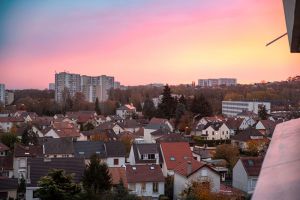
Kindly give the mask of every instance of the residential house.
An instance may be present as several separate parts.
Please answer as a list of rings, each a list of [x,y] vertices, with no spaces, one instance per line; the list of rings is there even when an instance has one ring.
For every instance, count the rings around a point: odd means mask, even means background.
[[[1,142],[0,143],[0,157],[7,156],[9,151],[9,147],[8,147],[4,144]]]
[[[172,125],[167,119],[157,118],[152,118],[147,126],[144,127],[144,140],[149,143],[152,143],[156,141],[153,141],[159,137],[155,137],[153,139],[153,136],[151,134],[152,132],[157,131],[159,131],[154,134],[161,132],[161,133],[163,132],[167,134],[168,133],[173,132],[174,129]],[[160,134],[162,135],[157,135],[160,137],[161,136],[165,134]]]
[[[106,158],[104,161],[108,166],[109,167],[120,167],[125,165],[126,151],[125,147],[123,143],[119,141],[107,141],[109,142],[105,142]]]
[[[126,174],[128,185],[129,192],[135,194],[138,196],[142,196],[144,198],[158,199],[160,195],[164,195],[164,189],[165,179],[162,173],[161,169],[159,165],[126,165]]]
[[[256,142],[260,147],[260,149],[263,149],[264,146],[269,143],[270,140],[262,134],[257,130],[253,128],[249,128],[247,129],[242,131],[231,138],[231,144],[236,146],[243,151],[247,150],[248,148],[248,143],[252,141],[252,142]]]
[[[37,184],[40,178],[47,175],[50,169],[60,169],[64,170],[68,174],[72,174],[74,175],[73,180],[77,183],[79,183],[82,179],[83,173],[84,175],[85,166],[84,159],[82,158],[29,158],[27,163],[28,175],[26,178],[26,200],[37,200],[36,193],[35,191],[39,188]]]
[[[202,128],[202,132],[201,137],[207,140],[226,140],[230,138],[230,131],[226,124],[227,123],[208,123]]]
[[[96,155],[101,159],[105,159],[106,157],[106,152],[105,145],[103,141],[74,141],[73,144],[74,145],[75,157],[82,158],[84,158],[86,164],[88,164],[90,161],[91,156]]]
[[[109,167],[109,172],[111,176],[112,182],[113,187],[114,187],[121,183],[121,180],[125,188],[128,188],[128,186],[126,174],[126,168],[125,166],[123,167]]]
[[[197,161],[193,159],[187,159],[176,167],[174,169],[174,192],[173,199],[184,199],[182,195],[181,194],[184,190],[187,187],[194,182],[200,182],[204,184],[209,184],[212,192],[219,192],[220,188],[220,177],[219,173],[209,166],[203,163]]]
[[[136,114],[136,109],[133,105],[127,104],[125,105],[120,107],[116,109],[116,115],[120,116],[123,119],[131,119],[133,116],[134,115]]]
[[[123,131],[128,131],[134,133],[138,131],[138,130],[143,126],[134,119],[126,119],[122,122],[117,124],[125,130]]]
[[[261,120],[256,124],[255,128],[263,134],[263,135],[268,136],[272,136],[273,133],[277,124],[277,123],[271,120]]]
[[[44,138],[41,142],[41,143],[43,146],[43,153],[44,157],[49,158],[63,158],[74,157],[75,152],[74,149],[73,142],[72,138]]]
[[[189,159],[193,159],[192,151],[191,150],[188,142],[161,142],[160,145],[163,160],[162,169],[163,174],[166,178],[169,175],[174,175],[174,170],[176,167]]]
[[[214,116],[212,117],[203,117],[198,121],[197,126],[202,125],[206,125],[208,123],[217,123],[224,122],[225,118],[224,120],[224,117],[220,116]]]
[[[6,200],[13,199],[17,199],[18,180],[18,179],[9,178],[0,176],[0,199]]]
[[[254,191],[262,165],[263,161],[263,157],[241,157],[235,165],[233,169],[232,185],[236,188],[241,190],[247,193],[248,194],[252,194]]]
[[[160,145],[156,143],[141,143],[139,144],[133,143],[131,147],[131,148],[128,161],[131,165],[150,164],[162,164],[162,156],[160,150]]]
[[[5,132],[10,132],[12,129],[12,127],[20,125],[22,123],[24,123],[24,119],[20,117],[0,117],[0,129]]]
[[[28,158],[37,157],[43,157],[43,147],[40,145],[35,145],[25,146],[21,144],[15,144],[14,150],[13,165],[14,173],[13,173],[15,178],[22,178],[23,175],[24,179],[27,175],[27,162]]]

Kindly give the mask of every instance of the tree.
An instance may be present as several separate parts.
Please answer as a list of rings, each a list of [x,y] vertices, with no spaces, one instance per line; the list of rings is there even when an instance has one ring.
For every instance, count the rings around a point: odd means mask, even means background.
[[[86,191],[90,191],[94,193],[95,194],[100,194],[104,192],[105,191],[110,190],[112,186],[112,182],[107,165],[105,163],[101,164],[100,165],[100,160],[98,156],[97,155],[93,155],[90,160],[90,162],[84,172],[83,181],[83,185]]]
[[[167,176],[165,179],[165,195],[171,200],[173,199],[174,187],[173,189],[174,184],[174,180],[173,176]]]
[[[19,140],[15,134],[7,133],[3,133],[5,134],[1,134],[0,137],[1,142],[7,146],[11,149],[15,148],[14,147],[14,144],[18,142],[19,142]]]
[[[41,178],[38,182],[38,186],[40,187],[37,191],[37,193],[38,197],[42,200],[70,200],[78,198],[79,195],[81,191],[81,188],[79,184],[74,183],[72,174],[66,174],[64,170],[57,169],[53,169],[49,171],[48,175]]]
[[[123,180],[121,179],[119,184],[117,184],[116,188],[113,190],[115,191],[113,197],[114,200],[136,200],[140,199],[135,195],[131,194],[129,194],[128,190],[124,187]]]
[[[34,133],[30,127],[26,127],[23,132],[22,135],[21,142],[25,145],[30,145],[28,144],[36,145],[38,142],[38,137],[36,133]]]
[[[101,111],[99,103],[99,101],[98,96],[95,101],[95,110],[97,114],[97,115],[101,115]]]
[[[176,103],[174,99],[171,95],[171,90],[169,86],[167,84],[164,88],[162,95],[163,95],[161,103],[158,106],[158,113],[159,117],[165,118],[169,119],[174,116],[175,109],[176,107]]]
[[[239,158],[239,152],[238,148],[230,144],[223,144],[218,146],[217,146],[215,155],[214,156],[215,159],[224,159],[228,162],[230,169],[234,169],[233,168],[235,164]]]
[[[17,190],[18,196],[24,196],[24,195],[26,191],[26,182],[23,176],[23,174],[19,182]]]
[[[199,94],[201,95],[196,95],[192,101],[191,110],[194,114],[198,114],[200,118],[213,115],[212,114],[212,108],[210,104],[206,99],[203,94]]]
[[[187,104],[187,102],[184,96],[185,95],[181,95],[178,101],[178,103],[180,103],[186,106]]]
[[[184,114],[186,111],[185,105],[181,103],[178,103],[176,107],[175,114],[175,126],[176,128],[179,123],[181,118]]]
[[[259,118],[262,120],[266,120],[268,116],[268,115],[265,105],[261,105],[259,108],[258,113]]]
[[[142,111],[142,112],[145,118],[146,117],[148,119],[150,119],[155,116],[155,114],[156,110],[153,102],[152,99],[149,98],[149,96],[147,96],[145,102],[144,100],[144,105]]]

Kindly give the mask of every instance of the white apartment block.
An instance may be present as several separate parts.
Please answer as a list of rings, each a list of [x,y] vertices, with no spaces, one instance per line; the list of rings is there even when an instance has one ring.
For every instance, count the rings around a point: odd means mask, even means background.
[[[0,103],[5,104],[5,84],[0,84]]]
[[[198,86],[203,87],[214,87],[223,85],[227,86],[236,85],[237,83],[237,79],[233,78],[221,78],[217,79],[199,79],[198,82]]]
[[[222,114],[226,115],[227,116],[235,116],[244,111],[248,111],[258,114],[258,113],[260,106],[264,105],[267,111],[267,113],[270,113],[271,109],[271,104],[270,102],[252,101],[222,101]]]
[[[101,103],[101,101],[105,101],[109,98],[108,90],[115,87],[114,83],[114,77],[110,76],[103,75],[99,76],[90,76],[75,74],[73,74],[65,72],[63,72],[55,74],[55,97],[56,101],[61,102],[63,99],[63,92],[66,87],[69,91],[72,98],[76,93],[77,92],[82,92],[84,95],[86,100],[90,102],[95,102],[95,101],[97,97]]]
[[[55,100],[58,102],[62,102],[63,100],[63,93],[66,88],[69,92],[71,97],[73,97],[77,92],[81,92],[81,82],[80,75],[78,74],[73,74],[65,72],[55,73]]]

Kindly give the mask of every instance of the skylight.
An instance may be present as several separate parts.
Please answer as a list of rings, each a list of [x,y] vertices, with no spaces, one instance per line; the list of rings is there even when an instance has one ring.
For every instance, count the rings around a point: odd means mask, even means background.
[[[171,156],[173,157],[170,157],[171,162],[172,161],[175,161],[175,157]]]

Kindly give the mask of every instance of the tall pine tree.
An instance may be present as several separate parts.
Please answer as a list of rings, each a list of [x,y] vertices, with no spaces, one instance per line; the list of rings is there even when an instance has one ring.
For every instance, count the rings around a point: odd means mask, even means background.
[[[97,115],[101,115],[101,111],[99,103],[99,101],[98,96],[95,101],[95,110],[97,114]]]
[[[211,116],[213,112],[210,104],[206,99],[203,94],[199,94],[201,95],[196,95],[193,100],[191,105],[191,109],[190,109],[195,115],[199,115],[200,119],[202,117]]]
[[[170,119],[170,118],[174,117],[176,107],[176,103],[174,99],[171,95],[171,90],[169,86],[167,84],[164,88],[162,95],[163,95],[161,103],[158,106],[158,116],[164,118]]]

